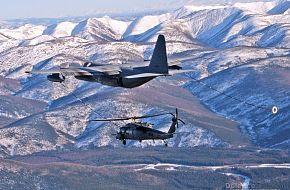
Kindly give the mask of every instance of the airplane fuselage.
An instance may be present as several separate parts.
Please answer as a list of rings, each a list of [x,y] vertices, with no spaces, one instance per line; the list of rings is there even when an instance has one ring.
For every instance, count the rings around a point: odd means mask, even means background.
[[[102,84],[104,85],[116,87],[131,88],[137,87],[142,85],[155,78],[157,78],[153,76],[149,77],[131,78],[127,78],[124,76],[132,75],[141,74],[145,72],[149,72],[147,67],[138,67],[140,68],[124,69],[121,70],[120,74],[113,75],[109,75],[101,73],[96,74],[92,75],[75,76],[76,79],[83,80],[93,82],[97,82]]]
[[[152,77],[134,78],[125,78],[120,75],[105,75],[99,74],[101,75],[82,76],[75,76],[76,79],[92,82],[96,82],[100,83],[104,85],[116,87],[131,88],[137,87],[142,85],[155,78],[156,77]]]

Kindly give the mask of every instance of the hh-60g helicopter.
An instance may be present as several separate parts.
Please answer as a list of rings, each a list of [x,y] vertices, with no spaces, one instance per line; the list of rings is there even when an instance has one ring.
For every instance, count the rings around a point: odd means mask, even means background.
[[[137,140],[142,143],[142,140],[162,140],[165,144],[166,147],[168,143],[164,140],[172,138],[175,133],[176,129],[176,126],[178,129],[178,125],[179,121],[185,124],[182,120],[178,118],[178,111],[176,107],[176,110],[174,114],[169,112],[162,113],[158,114],[148,115],[133,117],[120,118],[100,119],[94,119],[89,121],[116,121],[133,120],[133,121],[120,128],[119,132],[116,134],[114,134],[118,140],[122,141],[125,146],[126,144],[126,140]],[[156,117],[164,115],[168,115],[168,114],[172,115],[172,123],[168,131],[169,132],[165,132],[161,131],[151,128],[153,124],[145,122],[138,122],[134,121],[134,120],[138,119]]]

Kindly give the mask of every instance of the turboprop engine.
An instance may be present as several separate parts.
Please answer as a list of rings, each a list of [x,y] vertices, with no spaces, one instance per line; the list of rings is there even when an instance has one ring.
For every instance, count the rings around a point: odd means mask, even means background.
[[[58,73],[56,73],[54,74],[49,75],[48,74],[47,79],[52,82],[57,82],[62,83],[65,79],[65,78],[62,74]]]

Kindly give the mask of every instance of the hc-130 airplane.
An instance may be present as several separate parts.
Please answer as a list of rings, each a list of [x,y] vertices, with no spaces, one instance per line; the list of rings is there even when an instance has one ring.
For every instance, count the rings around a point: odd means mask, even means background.
[[[175,64],[168,66],[168,62],[167,58],[165,37],[163,35],[159,35],[156,43],[152,57],[148,65],[144,67],[144,63],[128,64],[116,65],[104,64],[86,63],[82,66],[71,66],[64,68],[61,67],[56,69],[44,70],[36,70],[26,71],[26,73],[37,74],[47,74],[47,80],[54,82],[63,82],[66,76],[73,76],[77,79],[92,82],[97,82],[106,85],[116,87],[132,88],[140,86],[155,78],[159,76],[168,76],[179,73],[188,72],[193,70],[181,70],[181,67]]]

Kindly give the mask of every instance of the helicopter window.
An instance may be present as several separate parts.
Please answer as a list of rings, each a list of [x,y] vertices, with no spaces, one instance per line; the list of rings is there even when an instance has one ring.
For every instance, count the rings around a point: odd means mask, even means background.
[[[121,133],[125,133],[127,131],[123,128],[121,128],[120,131]]]
[[[132,135],[133,134],[133,130],[132,129],[128,129],[127,128],[126,133]]]

